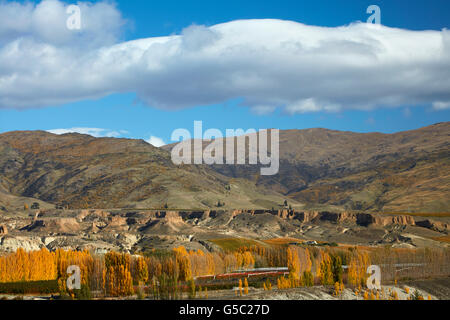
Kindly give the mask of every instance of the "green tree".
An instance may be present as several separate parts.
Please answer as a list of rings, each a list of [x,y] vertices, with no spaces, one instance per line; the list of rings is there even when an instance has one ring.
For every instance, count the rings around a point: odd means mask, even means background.
[[[196,286],[194,280],[192,278],[188,281],[189,295],[189,299],[195,299],[196,295]]]
[[[310,287],[314,285],[314,277],[311,271],[304,271],[302,277],[302,282],[304,286]]]
[[[335,283],[336,282],[341,283],[342,281],[343,275],[342,260],[340,256],[334,256],[332,257],[333,263],[332,268],[333,274],[333,278]]]

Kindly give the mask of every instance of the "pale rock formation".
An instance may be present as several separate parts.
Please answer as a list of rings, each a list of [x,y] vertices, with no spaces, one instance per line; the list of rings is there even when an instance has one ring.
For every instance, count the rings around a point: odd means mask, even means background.
[[[8,230],[6,226],[7,225],[0,225],[0,235],[3,236],[8,234]]]
[[[5,236],[0,241],[0,251],[7,252],[16,252],[20,247],[26,251],[34,251],[39,250],[45,246],[40,237],[18,237],[20,236],[15,237]]]

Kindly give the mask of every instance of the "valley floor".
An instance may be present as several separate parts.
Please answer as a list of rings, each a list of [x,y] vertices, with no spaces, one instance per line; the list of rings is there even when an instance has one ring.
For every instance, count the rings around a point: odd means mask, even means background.
[[[289,300],[293,301],[310,300],[365,300],[362,294],[356,295],[354,290],[347,288],[338,296],[333,295],[333,287],[316,286],[307,288],[305,287],[279,290],[275,288],[269,292],[262,289],[250,288],[248,295],[240,296],[236,294],[236,290],[220,290],[208,292],[208,297],[205,297],[205,293],[197,295],[196,300]],[[417,290],[418,294],[426,300],[450,300],[450,278],[440,278],[438,279],[416,280],[397,285],[382,285],[382,291],[385,294],[380,293],[379,300],[389,300],[389,293],[396,291],[398,296],[398,300],[408,300]],[[0,300],[10,300],[14,299],[33,300],[51,300],[53,296],[49,295],[32,296],[0,295]],[[136,295],[125,299],[137,299]],[[182,299],[189,299],[185,294]],[[123,298],[117,298],[122,300]]]

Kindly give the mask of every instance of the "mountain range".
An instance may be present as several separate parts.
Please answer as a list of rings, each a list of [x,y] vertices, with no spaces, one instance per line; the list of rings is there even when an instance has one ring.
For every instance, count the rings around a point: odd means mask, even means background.
[[[73,209],[96,208],[108,209],[123,208],[203,210],[220,208],[231,209],[278,209],[284,207],[286,203],[296,209],[346,211],[393,212],[449,212],[450,201],[450,122],[445,122],[414,130],[391,134],[346,132],[323,129],[289,130],[280,131],[280,169],[278,174],[273,176],[263,176],[259,174],[260,165],[175,165],[171,160],[172,145],[156,148],[142,140],[110,138],[100,138],[74,133],[57,135],[42,131],[19,131],[0,134],[0,211],[12,211],[23,208],[24,204],[39,203],[42,208],[59,206]]]

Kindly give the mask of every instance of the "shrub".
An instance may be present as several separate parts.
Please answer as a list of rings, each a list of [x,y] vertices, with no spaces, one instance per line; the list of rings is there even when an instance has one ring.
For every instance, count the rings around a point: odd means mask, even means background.
[[[416,289],[413,294],[411,296],[411,300],[424,300],[424,297],[421,295],[420,294]]]
[[[303,272],[302,281],[304,286],[310,287],[314,285],[314,278],[313,274],[309,271],[305,271]]]
[[[137,299],[139,300],[143,300],[145,297],[145,293],[143,288],[142,287],[138,287],[137,292]]]
[[[192,278],[188,281],[189,293],[189,299],[195,299],[196,295],[196,286],[194,280]]]
[[[334,281],[340,283],[342,282],[343,272],[342,263],[342,259],[338,256],[332,256],[332,269]]]
[[[31,209],[40,209],[40,207],[39,203],[35,202],[31,205]]]
[[[75,299],[78,300],[90,300],[92,299],[92,295],[89,286],[85,284],[81,284],[81,289],[77,290],[78,289],[73,290],[73,294]]]
[[[225,203],[219,200],[217,204],[217,207],[224,207],[225,205]]]
[[[59,289],[57,280],[47,280],[45,281],[34,281],[24,282],[4,283],[0,283],[0,293],[7,294],[47,294],[58,293]]]

